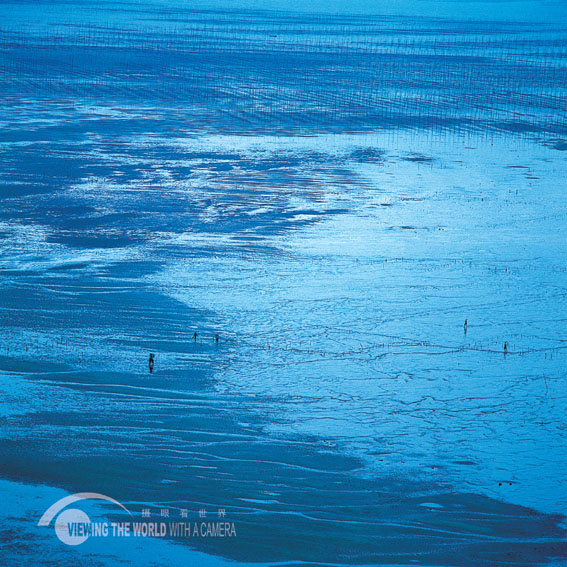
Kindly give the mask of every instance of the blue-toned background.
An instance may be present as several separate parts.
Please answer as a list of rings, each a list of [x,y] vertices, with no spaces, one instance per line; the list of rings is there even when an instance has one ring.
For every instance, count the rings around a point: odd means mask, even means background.
[[[1,565],[248,564],[526,566],[566,563],[565,411],[567,273],[565,188],[567,19],[560,2],[369,2],[310,4],[224,2],[220,5],[158,0],[151,2],[23,2],[0,4],[0,485]],[[51,503],[72,492],[98,492],[114,497],[139,517],[143,509],[217,513],[222,508],[237,527],[237,538],[172,541],[118,539],[67,547],[36,522]],[[101,517],[118,518],[117,510],[97,509]],[[148,353],[155,353],[155,371],[148,373]]]

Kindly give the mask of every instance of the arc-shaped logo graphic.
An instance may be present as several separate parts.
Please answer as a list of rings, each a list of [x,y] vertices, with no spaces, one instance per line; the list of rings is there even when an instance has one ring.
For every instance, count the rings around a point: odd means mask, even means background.
[[[118,506],[132,516],[131,512],[119,502],[112,498],[102,494],[86,492],[84,493],[78,493],[62,498],[47,509],[40,519],[37,525],[41,527],[49,526],[55,517],[55,531],[57,536],[63,543],[74,546],[83,543],[89,536],[88,530],[83,529],[91,523],[89,518],[86,513],[81,510],[67,507],[79,501],[88,500],[100,500],[110,502]],[[84,528],[79,531],[75,531],[71,532],[69,528],[70,525],[81,526]]]

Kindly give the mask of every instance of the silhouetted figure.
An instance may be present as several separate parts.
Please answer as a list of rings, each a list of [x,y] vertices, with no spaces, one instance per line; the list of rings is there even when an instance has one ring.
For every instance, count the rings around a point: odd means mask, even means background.
[[[219,343],[219,335],[217,334],[215,334],[215,342],[218,343]]]
[[[464,326],[464,331],[465,335],[467,333],[468,325],[468,319],[465,319]]]
[[[197,339],[198,334],[197,336],[197,332],[194,332],[193,336],[195,343]]]
[[[152,353],[150,353],[149,358],[149,370],[150,374],[153,373],[154,365],[154,354]]]
[[[506,341],[504,344],[504,353],[506,354],[508,351],[508,345]]]

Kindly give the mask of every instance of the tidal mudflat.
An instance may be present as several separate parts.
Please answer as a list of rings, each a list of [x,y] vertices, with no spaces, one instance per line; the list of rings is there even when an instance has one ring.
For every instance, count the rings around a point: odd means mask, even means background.
[[[485,566],[563,565],[567,560],[565,414],[567,260],[565,192],[565,25],[507,21],[313,15],[236,9],[191,11],[176,2],[2,5],[0,32],[0,198],[0,447],[2,564],[261,564]],[[111,495],[138,517],[147,509],[159,521],[161,509],[194,520],[223,518],[236,524],[236,537],[90,539],[76,548],[66,546],[36,521],[54,500],[78,491]],[[119,520],[119,510],[93,505],[96,514]],[[153,372],[148,369],[148,353],[156,354]]]

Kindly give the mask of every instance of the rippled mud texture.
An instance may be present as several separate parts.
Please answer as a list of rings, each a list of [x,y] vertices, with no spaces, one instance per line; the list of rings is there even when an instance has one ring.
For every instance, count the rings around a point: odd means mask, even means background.
[[[565,24],[385,17],[346,17],[251,11],[190,11],[175,2],[90,4],[3,4],[0,31],[0,199],[0,446],[2,561],[8,564],[153,564],[273,563],[494,566],[562,565],[567,557],[565,525],[565,306],[567,271],[565,245]],[[169,542],[116,540],[106,549],[93,540],[75,549],[61,547],[53,532],[35,526],[44,509],[67,492],[108,493],[139,516],[142,508],[198,511],[224,509],[237,527],[237,538]],[[148,373],[148,352],[156,354],[155,372]]]

